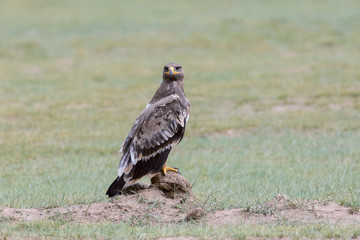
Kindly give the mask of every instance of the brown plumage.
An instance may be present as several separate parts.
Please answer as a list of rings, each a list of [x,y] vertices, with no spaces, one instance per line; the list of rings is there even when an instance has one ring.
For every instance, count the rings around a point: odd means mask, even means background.
[[[120,193],[122,189],[144,176],[156,174],[162,169],[165,175],[167,170],[176,171],[178,170],[166,167],[167,158],[173,146],[181,141],[185,131],[186,123],[189,118],[190,110],[190,104],[184,92],[183,85],[184,73],[182,67],[175,63],[170,63],[164,66],[163,77],[163,81],[150,102],[135,121],[128,135],[121,148],[122,156],[119,165],[117,178],[111,185],[106,193],[110,197],[114,196]]]

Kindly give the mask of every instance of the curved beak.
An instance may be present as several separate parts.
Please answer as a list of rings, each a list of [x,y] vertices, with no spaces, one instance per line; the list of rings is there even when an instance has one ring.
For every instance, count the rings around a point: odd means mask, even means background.
[[[174,73],[175,72],[173,67],[170,67],[169,72],[169,74],[171,77]]]
[[[171,76],[175,74],[177,74],[181,72],[176,72],[174,69],[174,67],[170,67],[168,72],[164,72],[167,74]]]

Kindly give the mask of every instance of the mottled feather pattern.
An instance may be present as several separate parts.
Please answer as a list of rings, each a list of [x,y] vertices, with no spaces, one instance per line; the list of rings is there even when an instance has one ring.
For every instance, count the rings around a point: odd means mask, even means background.
[[[120,177],[124,173],[128,175],[133,165],[136,165],[139,160],[145,161],[162,152],[170,149],[181,140],[185,130],[185,120],[188,113],[186,109],[180,112],[181,107],[180,98],[178,95],[173,94],[151,105],[142,112],[135,122],[132,130],[125,141],[122,148],[124,153],[128,152],[131,154],[124,154],[120,164],[118,173]]]

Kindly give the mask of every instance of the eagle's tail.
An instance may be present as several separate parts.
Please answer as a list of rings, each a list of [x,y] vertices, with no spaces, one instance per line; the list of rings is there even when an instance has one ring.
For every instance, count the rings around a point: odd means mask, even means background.
[[[113,183],[112,183],[106,193],[107,196],[108,194],[108,197],[112,197],[120,193],[126,183],[124,180],[123,176],[119,177],[118,176]]]

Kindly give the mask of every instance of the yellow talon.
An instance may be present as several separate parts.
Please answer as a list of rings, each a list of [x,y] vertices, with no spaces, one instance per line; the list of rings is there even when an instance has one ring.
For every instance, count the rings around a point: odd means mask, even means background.
[[[169,171],[173,171],[177,173],[179,173],[179,170],[175,168],[169,167],[164,167],[161,169],[163,172],[165,176],[168,170]]]

